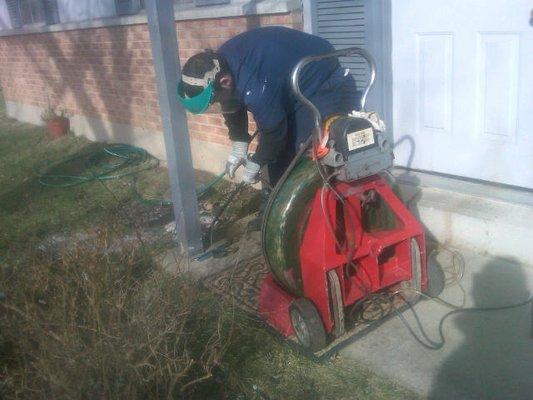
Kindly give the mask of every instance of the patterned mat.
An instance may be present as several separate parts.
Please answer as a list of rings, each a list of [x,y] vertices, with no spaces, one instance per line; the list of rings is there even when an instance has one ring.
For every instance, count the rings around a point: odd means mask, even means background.
[[[216,274],[207,277],[204,281],[204,285],[225,298],[233,302],[238,307],[249,313],[255,314],[257,309],[259,295],[261,282],[268,272],[264,259],[261,254],[250,259],[239,262],[236,266],[232,266]]]

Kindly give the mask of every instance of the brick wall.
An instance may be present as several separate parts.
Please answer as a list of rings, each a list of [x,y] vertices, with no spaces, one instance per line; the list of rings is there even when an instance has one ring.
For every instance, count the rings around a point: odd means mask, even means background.
[[[161,131],[161,126],[147,24],[139,25],[109,27],[59,32],[0,37],[0,80],[5,100],[43,108],[50,104],[55,107],[66,109],[71,115],[80,115],[130,125],[150,131]],[[181,63],[197,52],[207,48],[215,49],[226,40],[243,31],[260,26],[281,25],[301,29],[301,13],[183,21],[177,23]],[[220,115],[204,115],[189,117],[189,127],[192,137],[200,140],[224,144],[228,143],[227,132]]]

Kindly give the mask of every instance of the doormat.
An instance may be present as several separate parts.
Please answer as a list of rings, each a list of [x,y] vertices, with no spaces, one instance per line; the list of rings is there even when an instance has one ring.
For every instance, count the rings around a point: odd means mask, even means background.
[[[207,277],[203,282],[207,288],[219,294],[225,299],[230,301],[242,310],[255,316],[258,304],[261,282],[268,272],[263,256],[260,254],[250,259],[243,261],[220,272]]]

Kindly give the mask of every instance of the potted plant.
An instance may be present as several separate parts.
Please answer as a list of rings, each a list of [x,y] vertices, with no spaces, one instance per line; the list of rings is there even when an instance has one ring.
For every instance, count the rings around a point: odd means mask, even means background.
[[[66,110],[62,109],[57,112],[51,107],[48,107],[41,115],[42,120],[45,122],[47,129],[49,137],[53,139],[66,135],[69,131],[70,127],[70,122]]]

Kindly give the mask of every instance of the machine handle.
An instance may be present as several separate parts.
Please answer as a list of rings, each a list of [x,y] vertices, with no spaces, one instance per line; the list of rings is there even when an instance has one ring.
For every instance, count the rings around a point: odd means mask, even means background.
[[[298,63],[294,68],[291,75],[291,82],[292,90],[300,101],[312,111],[314,118],[314,127],[319,143],[321,140],[321,128],[322,122],[320,112],[313,103],[302,94],[299,85],[299,76],[302,69],[308,64],[312,62],[327,58],[346,56],[356,54],[364,58],[368,64],[370,69],[370,79],[364,91],[360,101],[360,107],[362,111],[365,111],[366,98],[375,81],[376,72],[375,61],[369,52],[359,47],[351,47],[330,53],[316,56],[309,56],[302,59]]]

